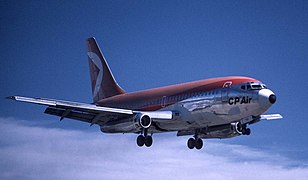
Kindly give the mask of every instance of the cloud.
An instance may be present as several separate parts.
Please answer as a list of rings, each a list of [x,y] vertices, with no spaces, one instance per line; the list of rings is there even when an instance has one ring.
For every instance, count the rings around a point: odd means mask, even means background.
[[[189,150],[186,146],[187,137],[176,138],[173,134],[163,135],[155,134],[153,147],[149,148],[139,148],[135,143],[136,135],[132,134],[122,135],[123,134],[113,135],[103,134],[94,129],[93,132],[86,132],[78,130],[70,130],[40,126],[33,126],[27,121],[18,120],[6,118],[0,118],[1,123],[0,130],[0,179],[137,179],[196,179],[305,179],[308,175],[308,168],[304,166],[298,166],[296,161],[274,153],[265,152],[245,146],[228,144],[217,141],[206,142],[204,149],[200,150]]]

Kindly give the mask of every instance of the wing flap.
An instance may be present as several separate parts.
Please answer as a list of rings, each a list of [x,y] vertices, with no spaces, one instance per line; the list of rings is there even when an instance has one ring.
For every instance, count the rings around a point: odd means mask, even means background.
[[[91,123],[92,119],[94,119],[95,115],[95,114],[86,113],[70,111],[66,116],[63,116],[64,112],[66,111],[65,109],[61,109],[52,107],[48,107],[44,112],[44,113],[52,115],[59,116],[65,118],[69,118],[85,122],[90,123]]]

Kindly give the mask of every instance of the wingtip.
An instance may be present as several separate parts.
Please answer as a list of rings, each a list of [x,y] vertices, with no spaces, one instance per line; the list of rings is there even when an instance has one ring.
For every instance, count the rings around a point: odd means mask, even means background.
[[[14,96],[10,96],[6,97],[6,99],[16,100],[16,97]]]

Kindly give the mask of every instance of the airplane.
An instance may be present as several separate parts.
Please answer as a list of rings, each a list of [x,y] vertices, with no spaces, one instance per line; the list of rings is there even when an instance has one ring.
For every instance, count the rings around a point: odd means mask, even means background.
[[[262,82],[253,78],[240,76],[221,77],[202,80],[157,88],[128,93],[121,88],[115,79],[94,37],[87,38],[88,58],[92,90],[93,103],[84,103],[52,99],[17,96],[11,96],[6,98],[18,101],[48,106],[43,113],[59,116],[61,121],[66,118],[87,122],[91,125],[98,125],[103,133],[134,133],[139,134],[136,140],[139,147],[150,147],[153,142],[153,133],[177,132],[177,136],[191,136],[187,142],[188,149],[201,149],[203,146],[203,139],[214,138],[229,138],[244,135],[250,135],[251,131],[247,126],[263,120],[281,119],[283,117],[279,114],[263,115],[276,101],[276,95]]]

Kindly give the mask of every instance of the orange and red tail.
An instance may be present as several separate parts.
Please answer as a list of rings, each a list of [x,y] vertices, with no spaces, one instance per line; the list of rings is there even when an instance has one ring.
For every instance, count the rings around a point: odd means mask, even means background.
[[[93,102],[97,102],[102,99],[125,93],[125,92],[117,83],[104,57],[100,50],[100,49],[94,37],[92,37],[87,39],[88,54],[88,58],[90,71],[90,75],[92,88]]]

